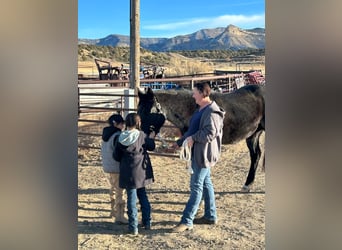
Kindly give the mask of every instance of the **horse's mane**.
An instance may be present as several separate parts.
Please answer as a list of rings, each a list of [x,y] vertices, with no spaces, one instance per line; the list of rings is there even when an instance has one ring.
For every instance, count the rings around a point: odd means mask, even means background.
[[[162,94],[168,94],[173,95],[182,94],[180,95],[185,94],[190,94],[192,93],[191,90],[187,89],[170,89],[168,90],[156,90],[152,93],[154,93],[154,95],[158,95],[159,93]]]

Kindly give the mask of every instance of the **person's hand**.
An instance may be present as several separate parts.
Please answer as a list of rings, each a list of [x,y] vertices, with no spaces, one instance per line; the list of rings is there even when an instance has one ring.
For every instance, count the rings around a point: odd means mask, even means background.
[[[186,139],[188,143],[188,146],[191,148],[193,146],[194,142],[191,136],[187,137]]]
[[[174,142],[171,147],[171,148],[175,150],[179,148],[178,144],[175,142]]]

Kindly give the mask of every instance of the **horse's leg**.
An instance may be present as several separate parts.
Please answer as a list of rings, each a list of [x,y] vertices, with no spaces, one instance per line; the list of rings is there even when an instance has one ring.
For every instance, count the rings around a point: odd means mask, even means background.
[[[258,165],[261,155],[261,151],[259,143],[259,139],[261,134],[263,130],[257,130],[253,135],[246,139],[246,142],[249,150],[251,163],[250,164],[250,169],[245,183],[241,191],[244,192],[249,192],[250,190],[250,185],[253,183]]]

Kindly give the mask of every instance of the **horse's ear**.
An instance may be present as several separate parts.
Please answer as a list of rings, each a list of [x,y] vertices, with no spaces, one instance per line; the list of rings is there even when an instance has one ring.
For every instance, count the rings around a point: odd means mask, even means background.
[[[153,91],[152,88],[148,87],[147,92],[147,94],[153,95]]]
[[[144,92],[141,91],[139,87],[137,87],[138,93],[138,97],[142,97],[140,96],[144,95]]]

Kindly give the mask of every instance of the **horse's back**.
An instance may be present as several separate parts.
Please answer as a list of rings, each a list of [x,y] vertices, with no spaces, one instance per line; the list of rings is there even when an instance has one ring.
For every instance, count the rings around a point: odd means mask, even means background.
[[[213,94],[213,100],[226,111],[224,122],[223,144],[232,144],[249,137],[259,128],[264,126],[265,107],[264,94],[264,86],[256,85],[247,85],[233,92],[225,94]]]
[[[262,85],[247,85],[245,86],[240,88],[230,93],[226,94],[228,96],[232,98],[240,98],[244,96],[249,96],[251,95],[256,97],[259,98],[264,98],[264,86]],[[251,97],[247,97],[249,98]]]
[[[216,92],[211,95],[212,99],[214,100],[225,109],[230,110],[231,108],[238,109],[240,108],[243,109],[250,105],[256,105],[260,103],[264,104],[264,86],[258,85],[247,85],[234,91],[229,93],[221,94],[223,93],[218,93]]]

